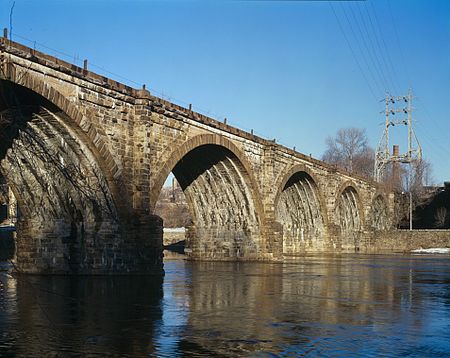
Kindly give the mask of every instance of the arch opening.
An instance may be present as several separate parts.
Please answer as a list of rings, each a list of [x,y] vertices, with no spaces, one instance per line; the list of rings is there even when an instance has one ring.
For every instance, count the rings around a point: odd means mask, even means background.
[[[184,193],[172,172],[170,173],[161,191],[158,199],[155,205],[154,213],[162,219],[163,223],[163,246],[166,251],[163,258],[170,258],[179,254],[185,254],[186,238],[186,228],[192,225],[192,219],[189,207]]]
[[[283,254],[295,254],[307,251],[323,250],[325,247],[325,226],[318,191],[317,185],[310,175],[305,172],[301,171],[292,175],[285,184],[276,204],[276,220],[283,225]]]
[[[189,211],[188,219],[189,223],[186,229],[186,251],[193,258],[219,259],[256,258],[260,247],[260,220],[258,216],[249,178],[244,167],[236,155],[229,149],[217,144],[203,144],[187,152],[173,167],[172,172],[184,195]]]
[[[106,180],[94,155],[88,147],[78,136],[70,124],[70,119],[62,110],[40,95],[26,88],[8,81],[0,80],[0,171],[17,199],[18,205],[22,214],[16,224],[17,240],[17,266],[25,272],[86,272],[98,266],[108,267],[112,264],[112,255],[108,255],[108,245],[104,238],[118,234],[117,212]]]
[[[341,235],[341,247],[345,250],[355,250],[358,246],[358,244],[362,227],[362,222],[359,205],[358,195],[355,189],[351,186],[347,186],[339,195],[336,211],[336,224],[340,227]]]
[[[390,226],[389,222],[388,209],[384,198],[380,195],[378,195],[373,202],[372,206],[371,217],[371,225],[374,230],[381,231],[388,230],[389,226]]]
[[[10,260],[14,257],[15,247],[14,232],[15,234],[15,226],[17,215],[17,207],[15,198],[5,179],[0,172],[0,261]]]

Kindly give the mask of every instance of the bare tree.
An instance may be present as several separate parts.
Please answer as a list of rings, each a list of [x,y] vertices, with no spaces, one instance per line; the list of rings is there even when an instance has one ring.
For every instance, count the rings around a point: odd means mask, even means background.
[[[365,129],[351,127],[349,128],[343,128],[339,129],[335,137],[328,137],[326,140],[326,144],[327,148],[321,159],[328,163],[336,165],[341,168],[349,172],[361,174],[368,177],[372,176],[374,161],[374,153],[373,149],[369,147]]]
[[[419,161],[413,162],[410,168],[409,178],[410,182],[409,186],[404,189],[407,191],[411,191],[413,200],[413,207],[421,205],[430,200],[428,199],[435,194],[434,190],[430,190],[430,186],[432,185],[431,172],[431,164],[427,161],[424,158]]]
[[[398,218],[404,221],[409,218],[411,208],[413,211],[413,221],[421,220],[420,215],[420,209],[417,213],[417,209],[427,205],[431,202],[436,195],[436,187],[433,187],[432,176],[432,168],[430,163],[424,158],[419,161],[415,161],[410,164],[392,163],[384,179],[384,183],[386,184],[388,189],[395,191],[399,194],[397,197],[400,202],[398,213]],[[444,225],[446,218],[446,213],[441,211],[435,215],[435,227],[442,227],[439,225]]]
[[[192,220],[189,211],[188,203],[186,202],[186,198],[179,184],[175,181],[176,184],[171,187],[163,187],[155,208],[155,213],[163,219],[164,227],[170,228],[185,227],[189,225]]]
[[[425,186],[430,186],[433,184],[432,173],[432,168],[431,163],[426,160],[427,159],[422,158],[422,159],[413,163],[412,167],[413,173],[413,178],[412,186],[418,188]]]
[[[434,226],[437,228],[444,228],[447,220],[447,208],[443,206],[438,208],[437,207],[434,217],[435,221]]]

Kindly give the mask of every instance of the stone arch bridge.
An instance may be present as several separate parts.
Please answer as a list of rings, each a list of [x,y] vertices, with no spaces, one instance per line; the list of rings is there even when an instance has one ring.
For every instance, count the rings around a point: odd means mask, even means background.
[[[159,272],[162,268],[162,221],[153,211],[166,178],[172,172],[182,187],[190,207],[192,223],[187,232],[187,245],[192,259],[233,260],[273,260],[310,251],[352,251],[369,249],[377,231],[388,230],[393,212],[393,196],[373,182],[338,170],[320,161],[154,96],[144,89],[137,90],[50,56],[2,38],[0,56],[0,114],[1,140],[0,144],[1,174],[15,194],[21,215],[16,228],[16,264],[23,272],[44,273],[94,273]]]

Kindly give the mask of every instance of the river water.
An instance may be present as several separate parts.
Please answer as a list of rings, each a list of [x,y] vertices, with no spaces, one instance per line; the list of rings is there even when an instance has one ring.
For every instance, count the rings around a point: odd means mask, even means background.
[[[308,356],[317,357],[450,357],[450,258],[446,256],[359,255],[309,256],[282,263],[233,263],[191,262],[180,259],[165,260],[165,278],[134,276],[109,277],[19,276],[5,270],[5,263],[0,274],[0,357],[138,357],[147,356],[170,357],[231,357],[235,356],[278,357]]]

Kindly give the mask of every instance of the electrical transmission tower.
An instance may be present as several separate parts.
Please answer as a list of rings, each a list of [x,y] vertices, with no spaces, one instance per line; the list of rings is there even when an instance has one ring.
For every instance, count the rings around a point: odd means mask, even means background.
[[[406,96],[391,96],[390,94],[386,94],[385,101],[385,127],[380,141],[377,147],[375,158],[374,177],[376,181],[381,181],[385,174],[388,164],[397,162],[398,163],[406,163],[410,165],[414,162],[422,160],[422,149],[412,126],[412,100],[413,98],[411,88]],[[407,126],[408,136],[408,148],[406,153],[401,154],[396,151],[391,155],[390,153],[389,140],[389,128],[397,125],[402,125]],[[400,113],[402,115],[406,115],[406,118],[393,120],[393,116]]]

